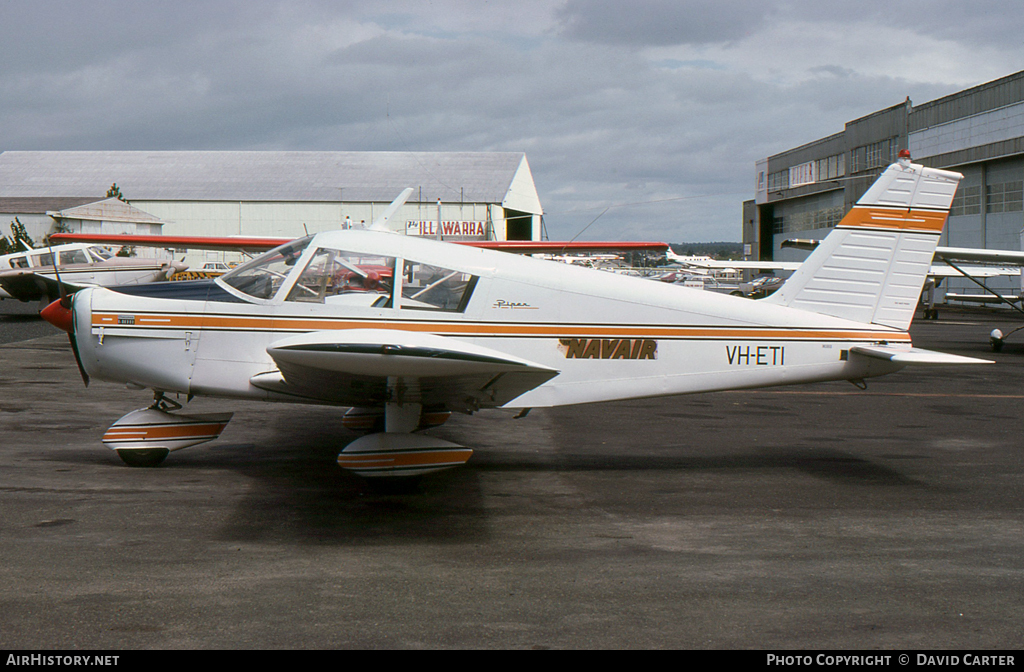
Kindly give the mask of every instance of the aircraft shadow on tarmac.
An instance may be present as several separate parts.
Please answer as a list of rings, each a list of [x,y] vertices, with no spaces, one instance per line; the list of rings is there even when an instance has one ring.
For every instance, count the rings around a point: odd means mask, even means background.
[[[282,413],[247,410],[238,427],[251,427],[236,441],[227,433],[217,442],[174,453],[157,469],[138,470],[125,467],[114,454],[97,444],[95,450],[63,450],[45,458],[51,461],[83,465],[109,464],[119,481],[141,481],[132,498],[146,499],[146,488],[160,481],[162,490],[182,488],[181,497],[188,499],[190,483],[216,481],[218,472],[228,471],[252,481],[238,497],[238,479],[230,478],[236,503],[216,536],[229,541],[263,541],[277,539],[310,544],[392,543],[460,543],[488,538],[495,518],[484,496],[512,497],[545,511],[547,493],[522,484],[551,475],[581,491],[576,506],[601,506],[602,494],[587,490],[595,486],[593,478],[627,480],[665,474],[651,493],[652,499],[671,491],[683,495],[696,477],[711,473],[734,473],[756,489],[765,476],[791,470],[845,487],[927,487],[895,469],[836,448],[776,445],[740,446],[723,455],[693,455],[677,443],[639,449],[615,440],[612,445],[590,446],[571,440],[563,429],[545,450],[533,450],[534,444],[523,444],[510,428],[499,436],[510,437],[505,445],[482,444],[481,435],[473,436],[475,455],[465,466],[427,476],[408,494],[380,493],[363,479],[338,468],[335,458],[340,448],[357,435],[341,427],[341,416],[331,409],[291,409]],[[476,419],[459,419],[433,433],[449,439],[467,438]],[[828,441],[827,437],[809,437],[808,442]]]

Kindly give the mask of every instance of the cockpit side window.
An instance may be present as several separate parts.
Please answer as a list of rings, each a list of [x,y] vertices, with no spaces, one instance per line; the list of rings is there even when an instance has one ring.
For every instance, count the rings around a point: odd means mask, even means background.
[[[60,264],[82,264],[89,263],[89,260],[82,249],[75,249],[73,250],[66,250],[59,253]]]
[[[258,299],[269,299],[273,298],[313,237],[306,237],[283,245],[262,255],[222,276],[220,280],[241,292]]]
[[[327,248],[323,248],[316,251],[290,291],[286,301],[317,303],[348,303],[368,306],[387,307],[391,305],[394,278],[395,258]]]
[[[404,270],[401,307],[410,309],[435,310],[450,312],[464,312],[477,282],[478,277],[467,273],[428,264],[406,260]]]

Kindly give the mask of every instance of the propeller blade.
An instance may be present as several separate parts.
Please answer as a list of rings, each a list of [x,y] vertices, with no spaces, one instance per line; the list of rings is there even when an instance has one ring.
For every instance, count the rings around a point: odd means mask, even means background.
[[[77,345],[74,329],[72,329],[68,334],[69,340],[85,387],[88,387],[90,382],[90,378],[83,366]]]
[[[77,344],[74,323],[73,296],[68,296],[61,285],[61,298],[53,302],[40,312],[40,316],[46,321],[68,333],[69,339],[81,376],[86,387],[88,387],[90,379],[83,366]]]
[[[54,271],[58,288],[60,305],[65,309],[70,309],[71,303],[69,296],[63,283],[60,278],[59,263],[60,259],[57,253],[54,252],[51,246],[50,251],[54,258]]]

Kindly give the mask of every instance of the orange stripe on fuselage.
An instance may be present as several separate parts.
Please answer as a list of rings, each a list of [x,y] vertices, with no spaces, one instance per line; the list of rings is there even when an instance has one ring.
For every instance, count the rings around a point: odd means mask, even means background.
[[[948,216],[948,212],[941,212],[922,210],[911,210],[873,206],[855,206],[840,222],[838,226],[876,228],[937,233],[941,233]]]
[[[355,329],[384,329],[477,337],[513,337],[668,338],[693,339],[725,338],[732,339],[819,339],[832,340],[911,341],[906,332],[787,328],[677,327],[664,326],[654,327],[635,325],[606,325],[585,326],[566,324],[523,324],[460,322],[412,322],[332,320],[278,317],[258,318],[253,317],[209,316],[182,314],[135,315],[133,325],[118,324],[118,314],[93,313],[92,326],[134,329],[165,328],[179,330],[199,330],[203,329],[279,331],[283,333]]]

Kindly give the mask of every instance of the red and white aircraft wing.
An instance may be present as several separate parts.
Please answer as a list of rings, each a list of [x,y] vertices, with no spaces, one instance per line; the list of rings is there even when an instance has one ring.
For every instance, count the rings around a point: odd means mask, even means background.
[[[249,252],[254,253],[267,251],[294,239],[291,238],[239,236],[211,237],[194,236],[128,234],[69,233],[55,233],[49,238],[58,243],[85,242],[116,246],[129,245],[133,246],[178,249],[198,249]],[[663,242],[627,241],[452,241],[472,247],[526,254],[550,253],[625,252],[639,251],[664,252],[670,247]]]

